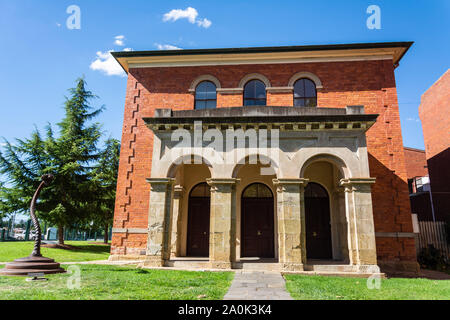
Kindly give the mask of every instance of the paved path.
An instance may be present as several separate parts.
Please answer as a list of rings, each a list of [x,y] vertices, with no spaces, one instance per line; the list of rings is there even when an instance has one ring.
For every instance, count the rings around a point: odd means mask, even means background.
[[[285,285],[285,281],[280,273],[272,273],[257,271],[240,271],[235,273],[235,277],[227,294],[225,295],[224,300],[293,300],[290,295],[286,290]]]

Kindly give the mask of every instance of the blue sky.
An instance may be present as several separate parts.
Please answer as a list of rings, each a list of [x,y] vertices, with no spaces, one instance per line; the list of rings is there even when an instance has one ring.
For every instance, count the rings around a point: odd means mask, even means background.
[[[166,46],[175,46],[181,48],[200,48],[323,44],[398,41],[415,41],[415,45],[404,58],[396,72],[404,145],[423,149],[423,135],[417,112],[421,96],[449,67],[450,38],[450,0],[332,1],[231,1],[166,1],[132,0],[124,1],[88,0],[80,1],[20,0],[0,0],[0,136],[10,139],[28,137],[35,125],[41,129],[49,122],[53,124],[57,123],[63,115],[62,105],[68,88],[72,87],[76,78],[84,75],[91,90],[101,98],[95,102],[107,108],[98,120],[104,124],[105,135],[121,139],[121,134],[126,84],[126,78],[120,75],[107,75],[103,70],[93,70],[94,65],[114,73],[114,65],[107,61],[108,50],[154,50]],[[367,15],[366,10],[369,5],[378,5],[381,9],[382,30],[369,30],[366,26]],[[71,5],[77,5],[81,10],[81,30],[71,30],[66,27],[67,14],[66,9]],[[175,9],[185,10],[189,7],[196,9],[189,11],[191,18],[164,21],[164,15]]]

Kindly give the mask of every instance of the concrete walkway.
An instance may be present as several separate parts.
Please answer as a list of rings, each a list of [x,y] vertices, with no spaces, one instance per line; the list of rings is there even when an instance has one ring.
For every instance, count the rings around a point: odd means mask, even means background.
[[[225,295],[224,300],[293,300],[290,295],[286,290],[285,285],[285,281],[280,273],[256,271],[239,271],[235,273],[235,277],[227,294]]]

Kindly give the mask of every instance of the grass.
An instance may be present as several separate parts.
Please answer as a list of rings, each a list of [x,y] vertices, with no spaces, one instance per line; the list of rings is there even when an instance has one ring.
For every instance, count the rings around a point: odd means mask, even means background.
[[[193,272],[169,270],[146,270],[128,266],[124,267],[92,265],[81,265],[81,288],[70,290],[67,285],[73,275],[69,274],[49,275],[47,282],[26,282],[24,278],[18,277],[0,277],[0,300],[222,300],[233,279],[233,272]]]
[[[368,289],[367,284],[367,279],[335,277],[292,275],[285,275],[287,289],[293,298],[297,300],[450,300],[450,280],[407,279],[399,278],[382,279],[380,289]]]
[[[58,262],[78,262],[100,260],[108,260],[110,249],[109,245],[88,244],[88,242],[74,241],[66,241],[65,243],[73,246],[77,248],[77,250],[54,249],[48,248],[41,248],[41,252],[43,256],[54,259]],[[15,260],[15,259],[29,256],[33,250],[34,242],[0,242],[0,262],[9,262]]]

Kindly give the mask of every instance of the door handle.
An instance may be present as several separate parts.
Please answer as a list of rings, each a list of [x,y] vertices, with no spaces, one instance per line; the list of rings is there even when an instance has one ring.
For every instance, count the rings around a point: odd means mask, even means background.
[[[262,234],[262,232],[258,230],[257,233],[258,236],[261,236]]]
[[[318,234],[315,232],[313,232],[313,237],[317,237]]]
[[[207,232],[204,232],[203,235],[207,235]]]

